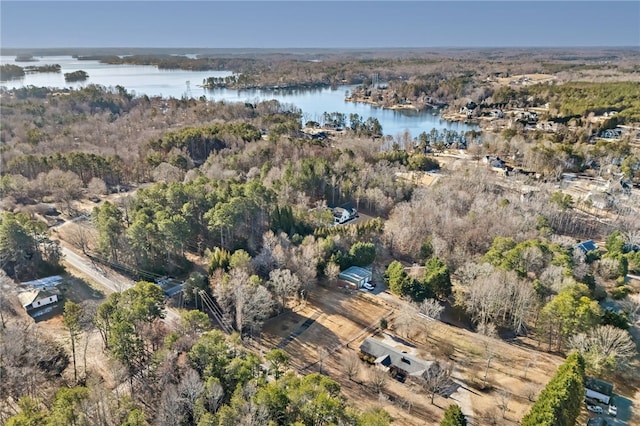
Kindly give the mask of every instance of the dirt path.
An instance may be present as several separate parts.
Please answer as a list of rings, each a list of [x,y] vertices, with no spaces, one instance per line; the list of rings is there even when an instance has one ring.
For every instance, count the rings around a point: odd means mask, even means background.
[[[470,426],[474,425],[473,416],[474,418],[473,406],[471,398],[471,393],[468,388],[465,387],[460,374],[456,372],[454,372],[453,376],[456,382],[459,386],[456,391],[450,395],[450,399],[454,400],[460,407],[467,420],[467,425]]]

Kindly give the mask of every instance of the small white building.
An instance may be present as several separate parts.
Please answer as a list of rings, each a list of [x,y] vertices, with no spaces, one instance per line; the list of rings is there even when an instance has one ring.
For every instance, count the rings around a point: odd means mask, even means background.
[[[355,208],[347,207],[334,207],[332,211],[334,218],[334,224],[342,224],[356,217],[357,217],[357,211]]]
[[[35,289],[23,292],[18,294],[18,298],[27,312],[52,304],[57,303],[58,301],[59,292],[54,287],[49,289]]]

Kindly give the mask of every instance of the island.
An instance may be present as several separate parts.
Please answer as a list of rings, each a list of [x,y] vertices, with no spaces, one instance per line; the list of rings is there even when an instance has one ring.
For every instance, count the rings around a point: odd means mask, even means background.
[[[82,70],[80,70],[73,72],[64,74],[65,82],[69,83],[74,82],[79,82],[86,81],[89,77],[88,73],[87,72]]]

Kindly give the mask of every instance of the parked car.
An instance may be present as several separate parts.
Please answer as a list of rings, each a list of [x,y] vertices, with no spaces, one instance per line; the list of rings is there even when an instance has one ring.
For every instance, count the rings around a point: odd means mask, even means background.
[[[368,290],[371,291],[373,291],[375,288],[375,286],[370,283],[364,283],[363,287]]]
[[[602,414],[603,412],[603,408],[599,406],[595,405],[587,405],[587,410],[598,414]]]
[[[609,415],[615,417],[617,416],[617,406],[613,405],[609,405],[608,412]]]

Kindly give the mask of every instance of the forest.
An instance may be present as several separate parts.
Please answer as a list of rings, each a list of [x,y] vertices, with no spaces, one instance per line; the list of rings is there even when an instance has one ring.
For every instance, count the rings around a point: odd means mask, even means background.
[[[10,293],[3,294],[0,367],[2,395],[0,418],[5,424],[202,425],[306,424],[385,425],[393,422],[390,414],[376,405],[358,406],[346,399],[338,379],[316,372],[295,373],[295,361],[281,348],[260,352],[252,343],[267,322],[286,312],[319,289],[336,282],[339,273],[351,266],[373,266],[381,282],[406,309],[393,318],[392,331],[410,339],[412,321],[432,305],[462,312],[472,332],[499,340],[504,334],[536,344],[535,350],[570,356],[537,401],[553,400],[568,419],[577,417],[576,389],[581,389],[585,372],[602,377],[625,377],[637,384],[637,353],[629,329],[639,323],[640,300],[627,274],[640,274],[640,221],[637,192],[619,184],[640,174],[640,153],[632,140],[590,142],[590,128],[562,129],[557,134],[529,133],[516,125],[506,131],[460,134],[425,130],[420,136],[383,136],[379,123],[364,117],[346,117],[328,110],[325,123],[303,123],[299,109],[272,100],[255,104],[134,96],[125,89],[90,85],[70,91],[31,87],[3,91],[0,139],[2,146],[0,245],[4,285],[41,277],[62,271],[61,243],[130,276],[137,284],[121,292],[108,294],[100,304],[64,302],[65,345],[50,336],[32,334],[37,325],[20,318],[20,305]],[[507,99],[535,95],[562,114],[582,116],[608,108],[616,109],[626,124],[637,121],[637,83],[584,83],[580,82],[501,93]],[[475,89],[473,77],[425,71],[425,77],[391,85],[408,97],[428,91],[447,101]],[[209,315],[197,309],[179,311],[178,320],[169,320],[162,289],[149,281],[166,275],[183,279],[185,304],[196,309],[198,297],[214,301],[222,316],[222,330],[214,329]],[[588,173],[610,182],[611,205],[599,213],[592,202],[567,193],[563,173]],[[431,60],[364,59],[355,60],[370,73],[378,67],[390,73],[431,66]],[[326,84],[362,78],[361,68],[341,69],[327,61],[309,81]],[[192,60],[135,56],[117,59],[166,66],[232,66],[214,58]],[[66,242],[41,219],[51,220],[51,207],[66,220],[87,215]],[[86,353],[90,334],[99,335],[99,350],[109,361],[108,373],[87,366]],[[335,227],[330,207],[351,205],[367,219]],[[480,161],[484,156],[500,156],[529,174],[501,175]],[[551,415],[538,403],[524,419],[525,424],[535,424]],[[304,137],[306,130],[338,122],[323,140]],[[583,240],[598,241],[598,249],[584,253],[576,245]],[[564,386],[575,391],[564,402],[555,397]],[[606,310],[599,302],[617,300],[621,310]],[[429,185],[404,176],[438,176]],[[451,408],[442,421],[453,422],[459,415]],[[238,67],[258,66],[248,59],[238,58]],[[295,66],[286,59],[279,70]],[[28,351],[38,341],[38,351]]]

